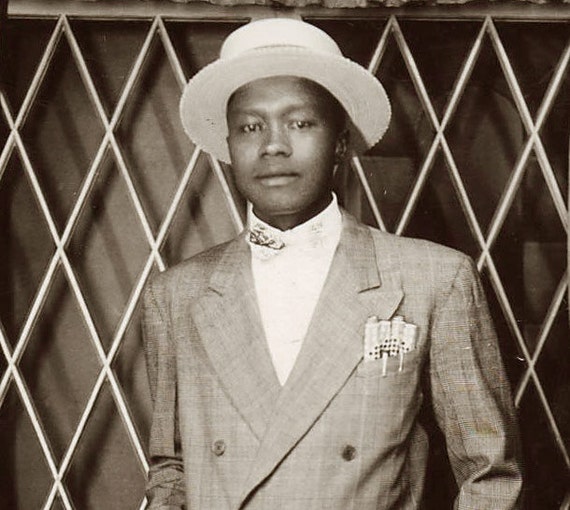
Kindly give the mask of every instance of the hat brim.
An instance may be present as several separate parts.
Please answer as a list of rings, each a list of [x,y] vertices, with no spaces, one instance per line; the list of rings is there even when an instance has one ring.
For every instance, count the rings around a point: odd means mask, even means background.
[[[348,115],[352,125],[359,133],[353,133],[367,149],[377,143],[387,129],[391,114],[390,104],[384,89],[378,80],[364,68],[345,57],[315,52],[301,47],[280,46],[256,49],[232,58],[218,60],[200,70],[185,86],[180,103],[180,113],[183,126],[190,139],[201,148],[223,162],[230,163],[230,158],[226,140],[228,131],[226,119],[226,109],[229,98],[241,86],[258,79],[276,76],[296,76],[312,80],[325,88],[342,104]]]

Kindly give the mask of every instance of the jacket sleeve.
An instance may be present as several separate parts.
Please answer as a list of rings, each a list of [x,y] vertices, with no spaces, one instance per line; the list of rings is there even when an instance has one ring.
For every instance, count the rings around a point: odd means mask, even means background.
[[[466,257],[461,262],[452,284],[438,299],[431,332],[430,373],[433,403],[436,419],[446,438],[448,454],[459,489],[454,508],[458,510],[508,510],[520,508],[522,479],[518,428],[509,385],[503,368],[495,332],[478,276],[472,261]]]
[[[143,304],[143,333],[149,383],[153,407],[149,449],[150,457],[150,467],[146,493],[149,503],[148,510],[181,510],[186,509],[183,464],[178,425],[176,378],[176,364],[175,347],[169,333],[169,325],[164,294],[160,287],[151,283],[146,288]]]

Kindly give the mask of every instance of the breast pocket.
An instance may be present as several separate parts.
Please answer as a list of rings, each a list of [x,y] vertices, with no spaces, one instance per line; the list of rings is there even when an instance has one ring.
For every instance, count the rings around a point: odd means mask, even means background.
[[[405,354],[401,358],[399,355],[393,356],[388,356],[385,360],[381,358],[376,360],[368,360],[362,359],[357,367],[356,372],[356,377],[379,377],[388,378],[399,377],[403,378],[420,370],[421,358],[419,348]]]
[[[366,442],[371,450],[371,455],[379,455],[381,450],[399,445],[408,436],[410,429],[414,423],[423,398],[421,387],[422,359],[422,353],[418,350],[404,355],[402,360],[397,356],[387,357],[385,367],[382,359],[370,361],[362,360],[356,369],[351,382],[352,397],[361,403],[362,409],[360,414]]]

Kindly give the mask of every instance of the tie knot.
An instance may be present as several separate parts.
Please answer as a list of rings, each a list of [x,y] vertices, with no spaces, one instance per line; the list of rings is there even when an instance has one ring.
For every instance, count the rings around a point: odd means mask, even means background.
[[[249,242],[254,245],[261,246],[274,250],[281,250],[285,245],[282,239],[277,233],[269,231],[261,226],[255,226],[250,229],[249,236]]]

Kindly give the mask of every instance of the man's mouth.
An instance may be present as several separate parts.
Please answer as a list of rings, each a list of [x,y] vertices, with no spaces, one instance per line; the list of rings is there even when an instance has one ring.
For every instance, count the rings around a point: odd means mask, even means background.
[[[283,172],[281,173],[274,173],[260,174],[257,178],[263,185],[268,186],[284,186],[289,184],[298,178],[298,174],[290,172]]]

